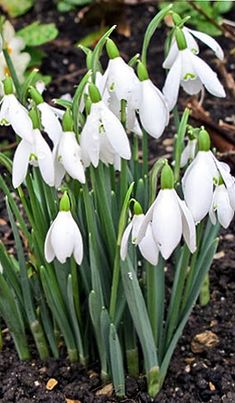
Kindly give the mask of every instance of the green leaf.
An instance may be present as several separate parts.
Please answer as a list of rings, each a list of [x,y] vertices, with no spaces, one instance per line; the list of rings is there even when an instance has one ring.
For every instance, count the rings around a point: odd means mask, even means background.
[[[0,5],[6,13],[7,12],[12,18],[20,16],[24,14],[33,6],[34,2],[34,0],[0,0]]]
[[[110,326],[109,340],[110,352],[110,357],[112,373],[112,378],[116,395],[119,397],[124,397],[125,393],[125,381],[124,370],[122,352],[117,332],[116,331],[115,325],[111,323]]]
[[[229,1],[229,0],[224,1],[218,0],[220,1],[215,1],[213,4],[214,9],[215,9],[218,14],[223,14],[228,12],[232,9],[233,5],[233,1]]]
[[[46,43],[56,38],[58,34],[58,30],[55,24],[54,23],[46,24],[41,24],[41,23],[37,21],[23,28],[17,32],[17,35],[21,37],[24,41],[27,46],[38,46]]]
[[[38,67],[41,65],[42,61],[46,56],[46,54],[42,49],[33,47],[28,47],[24,50],[29,53],[31,57],[30,61],[27,67],[30,69],[30,68],[34,67]]]
[[[94,75],[98,69],[100,56],[101,56],[102,51],[107,39],[111,34],[116,27],[116,25],[114,25],[103,35],[97,44],[93,52],[92,57],[92,68]]]

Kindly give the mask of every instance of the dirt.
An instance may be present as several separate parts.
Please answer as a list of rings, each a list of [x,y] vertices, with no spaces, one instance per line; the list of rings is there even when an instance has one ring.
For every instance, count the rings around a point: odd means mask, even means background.
[[[211,302],[205,307],[196,306],[185,329],[182,337],[173,357],[163,389],[155,400],[151,400],[146,393],[146,385],[144,377],[137,379],[126,377],[126,398],[122,402],[199,402],[223,402],[227,403],[235,401],[235,364],[234,347],[235,325],[234,315],[235,309],[234,291],[235,247],[234,224],[230,229],[222,234],[218,253],[211,269],[210,277],[211,287]],[[0,403],[22,403],[41,402],[66,403],[114,402],[118,400],[110,394],[101,396],[97,392],[104,387],[99,377],[97,362],[85,369],[78,364],[71,364],[67,359],[62,348],[60,360],[40,361],[33,347],[32,352],[33,359],[29,362],[19,362],[9,334],[5,330],[3,350],[0,354]],[[85,19],[80,19],[77,11],[63,15],[56,13],[49,1],[41,0],[30,13],[14,22],[16,27],[21,27],[37,19],[43,22],[56,22],[61,34],[57,39],[43,48],[48,54],[42,65],[42,73],[51,74],[54,78],[46,93],[47,99],[58,97],[67,92],[72,93],[79,79],[84,73],[85,59],[82,53],[73,45],[91,31],[99,28],[99,23],[94,23],[97,11],[94,7]],[[123,57],[127,59],[139,51],[146,25],[155,13],[155,6],[147,4],[130,7],[118,6],[114,13],[105,7],[106,16],[99,19],[104,24],[113,24],[117,15],[126,25],[126,31],[131,30],[131,38],[115,33],[113,37],[120,47]],[[165,72],[161,69],[163,40],[166,32],[164,28],[153,38],[148,58],[151,77],[158,86],[162,87]],[[234,117],[234,99],[228,89],[226,101],[206,95],[204,105],[209,109],[214,122],[218,122],[220,118],[229,121]],[[194,337],[208,330],[218,337],[218,343],[197,353],[192,351],[192,344]],[[229,51],[234,47],[234,42],[228,39],[219,38],[225,49],[228,71],[234,73],[234,60]],[[5,221],[3,200],[0,200],[1,218],[0,233],[8,243],[8,247],[12,247],[12,239]],[[153,156],[158,152],[171,155],[172,148],[167,143],[162,147],[153,142],[150,144]],[[51,391],[47,389],[47,383],[52,377],[58,382]],[[174,131],[173,122],[166,131],[164,138],[172,137]],[[211,57],[211,52],[204,50],[205,58]],[[6,133],[0,135],[5,139]]]

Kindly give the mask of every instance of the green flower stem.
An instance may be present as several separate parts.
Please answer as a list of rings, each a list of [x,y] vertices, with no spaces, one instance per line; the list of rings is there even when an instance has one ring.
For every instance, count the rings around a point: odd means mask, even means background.
[[[78,273],[78,268],[74,258],[71,258],[70,261],[71,268],[72,284],[73,293],[74,303],[75,309],[80,325],[82,320],[81,315],[80,303],[79,292]]]
[[[148,135],[146,131],[144,130],[143,129],[142,146],[143,164],[143,169],[142,176],[147,175],[148,173]]]
[[[204,279],[200,292],[199,296],[199,300],[201,305],[204,306],[208,304],[210,300],[210,289],[209,274],[207,273]]]
[[[161,339],[163,330],[164,304],[165,292],[165,274],[164,270],[165,264],[164,258],[160,257],[159,262],[156,266],[146,263],[146,274],[147,296],[147,307],[150,321],[156,346],[158,348],[161,343]]]
[[[180,176],[180,169],[181,155],[183,150],[185,133],[186,133],[188,119],[190,114],[190,111],[187,107],[184,112],[179,125],[177,128],[177,133],[176,137],[174,150],[175,162],[174,170],[175,182],[177,184],[179,180]],[[178,123],[178,119],[176,119],[176,126]]]
[[[133,154],[134,172],[134,178],[135,182],[138,182],[139,178],[139,173],[140,175],[139,168],[139,143],[138,136],[136,135],[134,135],[133,144]]]
[[[128,177],[127,172],[128,174],[128,168],[127,161],[123,159],[121,161],[120,184],[120,209],[121,209],[125,196],[128,186]],[[123,126],[124,129],[126,129],[126,111],[127,103],[126,101],[122,99],[121,102],[121,108],[120,112],[121,122]]]
[[[190,256],[190,252],[186,243],[180,251],[180,256],[177,264],[175,273],[174,278],[173,288],[172,289],[170,303],[167,316],[166,327],[165,350],[167,348],[172,338],[174,331],[178,325],[180,306],[183,294],[184,287],[185,281],[187,274],[188,265]]]
[[[17,95],[20,101],[21,101],[21,86],[15,69],[8,51],[6,47],[5,49],[4,47],[3,52],[7,66],[11,75],[12,79],[13,80]]]

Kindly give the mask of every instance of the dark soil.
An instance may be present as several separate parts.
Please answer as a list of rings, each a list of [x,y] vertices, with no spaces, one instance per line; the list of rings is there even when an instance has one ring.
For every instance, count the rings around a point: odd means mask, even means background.
[[[227,403],[235,401],[235,363],[234,348],[235,324],[234,316],[235,308],[234,292],[235,246],[234,225],[222,235],[218,253],[211,270],[210,278],[211,284],[211,302],[205,307],[196,306],[185,329],[179,345],[176,350],[163,388],[155,402],[223,402]],[[63,15],[57,13],[53,8],[51,2],[40,0],[31,12],[14,22],[18,28],[37,19],[43,22],[56,22],[61,34],[57,39],[43,48],[48,54],[42,65],[42,73],[53,75],[53,81],[46,94],[49,99],[58,97],[67,92],[73,93],[74,87],[85,70],[85,59],[82,53],[73,45],[92,30],[98,29],[100,22],[111,25],[116,22],[117,16],[131,27],[132,36],[127,38],[120,34],[115,33],[113,37],[118,42],[124,58],[128,59],[139,51],[146,26],[155,13],[155,5],[119,6],[112,13],[106,4],[101,11],[93,8],[84,19],[79,19],[78,11]],[[111,395],[98,396],[97,392],[104,386],[99,378],[96,364],[87,369],[82,368],[79,364],[70,364],[64,355],[60,360],[39,361],[36,357],[36,352],[32,350],[33,360],[29,362],[19,362],[12,341],[7,331],[4,331],[4,346],[0,356],[0,402],[5,403],[15,402],[20,403],[40,402],[44,403],[113,402],[118,401]],[[153,38],[148,58],[151,77],[161,89],[164,79],[164,72],[161,68],[163,42],[166,32],[162,31]],[[228,121],[234,118],[234,99],[228,89],[226,101],[206,95],[204,104],[211,113],[214,122],[217,123],[221,118]],[[133,379],[127,377],[126,382],[127,397],[122,402],[150,402],[146,390],[145,378]],[[208,329],[218,336],[218,344],[199,353],[194,353],[191,348],[192,338]],[[224,44],[228,71],[233,74],[235,67],[230,50],[234,47],[234,43],[228,39],[219,38],[220,42]],[[6,236],[8,229],[2,222],[0,228],[0,232],[11,248],[11,237]],[[46,386],[49,378],[55,378],[59,383],[51,390],[47,390]],[[171,155],[172,146],[166,143],[160,152]],[[166,131],[165,138],[171,138],[174,131],[173,124]],[[154,158],[160,147],[153,141],[151,147]],[[211,52],[205,50],[204,55],[211,63]],[[2,200],[0,200],[1,217],[5,217]],[[105,11],[106,17],[100,16]],[[97,11],[100,17],[97,21]]]

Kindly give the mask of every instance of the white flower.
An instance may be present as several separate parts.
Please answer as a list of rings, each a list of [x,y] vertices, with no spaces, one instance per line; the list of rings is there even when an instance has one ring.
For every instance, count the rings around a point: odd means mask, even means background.
[[[187,93],[191,95],[196,94],[204,87],[212,94],[219,97],[225,97],[225,92],[223,87],[218,79],[217,75],[204,61],[194,54],[188,49],[183,50],[179,50],[178,54],[167,76],[163,90],[163,94],[165,95],[169,109],[172,110],[176,103],[180,85],[182,86]]]
[[[182,187],[185,201],[188,207],[192,213],[194,219],[196,223],[200,222],[208,213],[212,202],[214,181],[214,177],[217,181],[219,178],[219,174],[215,164],[214,157],[211,151],[199,151],[196,157],[189,166],[186,171],[183,177],[182,182]]]
[[[118,119],[108,108],[103,101],[100,101],[92,104],[90,113],[87,118],[86,122],[81,133],[80,141],[83,161],[85,166],[89,166],[91,162],[94,167],[97,167],[100,160],[106,164],[114,164],[117,157],[127,159],[131,159],[131,152],[129,142],[125,131],[122,125]]]
[[[165,99],[160,90],[152,83],[150,79],[147,79],[140,82],[140,92],[139,103],[138,107],[140,120],[144,128],[151,136],[155,138],[159,138],[162,134],[169,121],[169,112],[167,104]]]
[[[39,129],[35,129],[32,131],[33,139],[33,145],[23,139],[19,144],[16,150],[13,160],[13,185],[15,189],[20,186],[24,180],[27,174],[28,166],[30,164],[34,166],[39,167],[41,174],[45,182],[50,186],[54,186],[54,163],[52,153],[48,145],[40,133]]]
[[[27,110],[17,99],[14,94],[9,94],[4,96],[1,102],[0,119],[0,124],[10,124],[17,135],[18,135],[25,140],[31,143],[33,142],[33,135],[32,137],[33,126]]]
[[[230,199],[228,192],[224,184],[219,184],[215,189],[211,206],[209,213],[210,218],[213,225],[215,225],[217,220],[216,221],[216,216],[215,212],[217,213],[217,217],[219,222],[225,229],[229,226],[232,219],[234,215],[234,210],[231,206]]]
[[[52,262],[55,257],[62,263],[66,263],[65,262],[67,258],[73,255],[76,262],[80,265],[82,261],[83,257],[83,243],[81,234],[78,226],[72,216],[71,211],[60,211],[54,221],[51,225],[48,231],[45,242],[44,248],[44,252],[47,262]]]
[[[37,106],[41,113],[41,120],[44,130],[48,135],[52,141],[55,147],[59,142],[62,134],[62,127],[57,115],[51,106],[45,102],[43,102],[37,105]]]
[[[17,72],[17,75],[20,82],[23,82],[24,78],[24,73],[30,60],[30,54],[21,51],[25,48],[25,44],[23,39],[15,34],[15,30],[9,21],[5,21],[3,28],[3,36],[5,44],[6,45],[13,64]],[[8,73],[9,73],[8,69],[3,53],[0,53],[0,80],[3,80]]]
[[[232,208],[235,212],[235,178],[231,175],[230,171],[230,167],[225,163],[217,160],[217,159],[213,154],[214,161],[217,168],[221,176],[225,186],[228,193],[229,200]]]
[[[147,260],[153,265],[157,265],[159,256],[159,251],[156,243],[153,236],[152,225],[153,224],[149,223],[145,234],[140,242],[138,246],[143,257]],[[143,213],[138,215],[134,215],[133,218],[124,231],[121,243],[120,252],[121,260],[125,260],[127,255],[128,249],[128,243],[130,235],[132,232],[131,240],[134,245],[138,236],[138,232],[141,225],[145,217]]]
[[[85,177],[84,168],[81,161],[81,150],[79,145],[76,139],[74,132],[63,132],[61,139],[58,146],[57,157],[58,162],[62,167],[64,177],[65,171],[74,179],[77,179],[80,183],[85,183]]]
[[[194,36],[200,40],[213,50],[217,57],[222,61],[224,57],[224,53],[221,47],[216,40],[207,34],[194,30],[184,27],[182,30],[184,34],[187,46],[187,50],[188,48],[192,53],[197,54],[199,53],[199,48]],[[177,43],[175,37],[174,37],[167,56],[163,64],[163,68],[169,69],[171,68],[177,56],[180,51],[177,45]]]
[[[195,156],[196,152],[197,140],[195,139],[188,139],[188,142],[181,155],[181,157],[180,166],[183,167],[189,162],[187,161],[193,160]]]
[[[180,241],[183,234],[185,242],[192,253],[196,251],[196,236],[195,225],[191,214],[184,201],[181,200],[174,189],[161,189],[155,201],[147,212],[143,221],[139,229],[137,240],[137,245],[141,242],[147,234],[147,230],[150,223],[152,227],[153,238],[164,259],[168,259]]]

